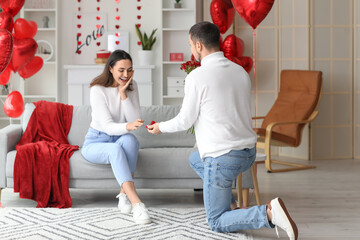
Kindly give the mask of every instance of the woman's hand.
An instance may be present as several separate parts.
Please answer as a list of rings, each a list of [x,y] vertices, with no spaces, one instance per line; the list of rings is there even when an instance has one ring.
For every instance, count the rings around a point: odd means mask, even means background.
[[[133,71],[132,69],[131,76],[128,81],[127,81],[125,85],[121,86],[120,84],[118,88],[120,95],[121,99],[124,100],[127,98],[126,90],[127,90],[132,81],[134,73],[134,69]]]
[[[129,123],[126,125],[126,129],[129,131],[137,130],[138,128],[139,127],[143,125],[144,121],[145,120],[139,119],[137,119],[137,120],[131,123]]]

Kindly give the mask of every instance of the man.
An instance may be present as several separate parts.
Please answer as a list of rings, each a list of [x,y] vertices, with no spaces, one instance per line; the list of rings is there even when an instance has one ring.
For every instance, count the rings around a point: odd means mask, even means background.
[[[148,126],[148,131],[153,134],[160,134],[164,132],[173,132],[186,130],[194,124],[198,150],[190,156],[190,165],[204,181],[203,190],[204,203],[208,221],[211,229],[218,232],[231,232],[250,229],[258,229],[262,227],[271,228],[277,226],[286,231],[290,239],[296,240],[298,236],[297,226],[291,218],[281,198],[272,199],[267,205],[257,206],[247,209],[241,209],[231,210],[230,205],[232,201],[232,184],[238,174],[250,168],[256,157],[256,145],[257,137],[252,128],[251,119],[251,83],[247,72],[240,66],[228,60],[219,49],[220,32],[217,26],[209,22],[201,22],[192,26],[189,32],[189,41],[192,53],[197,61],[201,62],[201,66],[194,70],[186,77],[185,86],[185,94],[181,110],[176,117],[168,121]]]

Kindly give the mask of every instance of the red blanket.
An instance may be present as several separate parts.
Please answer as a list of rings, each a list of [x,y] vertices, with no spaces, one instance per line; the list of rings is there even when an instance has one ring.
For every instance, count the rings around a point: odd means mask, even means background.
[[[79,150],[79,146],[74,146],[69,144],[67,137],[71,126],[73,106],[53,102],[39,101],[34,103],[36,107],[31,117],[25,132],[16,146],[17,152],[14,167],[14,192],[20,192],[20,198],[32,199],[38,203],[37,207],[48,207],[67,208],[72,206],[72,202],[69,191],[69,159],[75,150]]]

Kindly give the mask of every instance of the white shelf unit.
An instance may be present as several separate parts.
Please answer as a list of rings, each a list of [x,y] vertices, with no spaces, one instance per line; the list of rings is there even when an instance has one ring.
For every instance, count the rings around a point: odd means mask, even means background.
[[[190,60],[191,56],[191,52],[188,41],[188,32],[192,25],[201,20],[201,13],[199,5],[201,2],[197,0],[181,0],[182,8],[174,8],[174,1],[162,0],[162,32],[161,30],[162,38],[162,82],[162,105],[180,105],[183,97],[169,94],[167,81],[168,77],[180,77],[185,78],[187,73],[179,68],[183,62]],[[184,61],[170,61],[170,53],[183,53],[184,57]],[[183,86],[178,86],[178,88],[183,88]]]
[[[27,0],[24,6],[19,13],[14,19],[14,21],[18,18],[22,18],[36,22],[38,26],[37,32],[34,38],[35,41],[44,40],[48,42],[52,45],[54,51],[52,56],[48,61],[44,61],[42,69],[33,76],[25,80],[24,80],[17,74],[12,73],[10,81],[11,91],[18,90],[22,95],[25,103],[33,102],[41,100],[54,101],[58,101],[58,51],[57,47],[58,41],[58,11],[57,13],[58,5],[57,0],[48,0],[49,4],[32,8],[32,0]],[[10,118],[3,112],[3,103],[7,96],[0,93],[0,129],[12,123],[21,123],[21,117],[16,119]],[[48,24],[48,28],[43,28],[44,24],[43,19],[46,15],[49,19]]]

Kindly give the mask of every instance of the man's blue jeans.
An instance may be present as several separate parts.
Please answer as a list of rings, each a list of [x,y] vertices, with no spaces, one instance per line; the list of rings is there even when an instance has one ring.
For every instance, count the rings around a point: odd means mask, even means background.
[[[83,146],[81,152],[83,156],[87,161],[97,164],[111,164],[112,169],[115,177],[120,186],[125,182],[129,181],[133,181],[132,175],[135,171],[137,161],[138,157],[139,145],[138,141],[134,135],[130,133],[119,136],[111,136],[103,132],[96,130],[90,127],[87,134],[85,137],[85,141]]]
[[[230,204],[233,198],[232,193],[232,186],[233,182],[237,177],[240,172],[243,172],[250,168],[256,157],[256,148],[251,149],[233,150],[228,153],[215,158],[207,157],[202,161],[198,151],[194,152],[190,157],[190,165],[203,180],[203,196],[206,213],[209,225],[212,230],[218,232],[233,232],[241,230],[254,229],[258,229],[262,227],[271,228],[266,212],[266,205],[256,206],[246,209],[242,209],[230,210]]]

